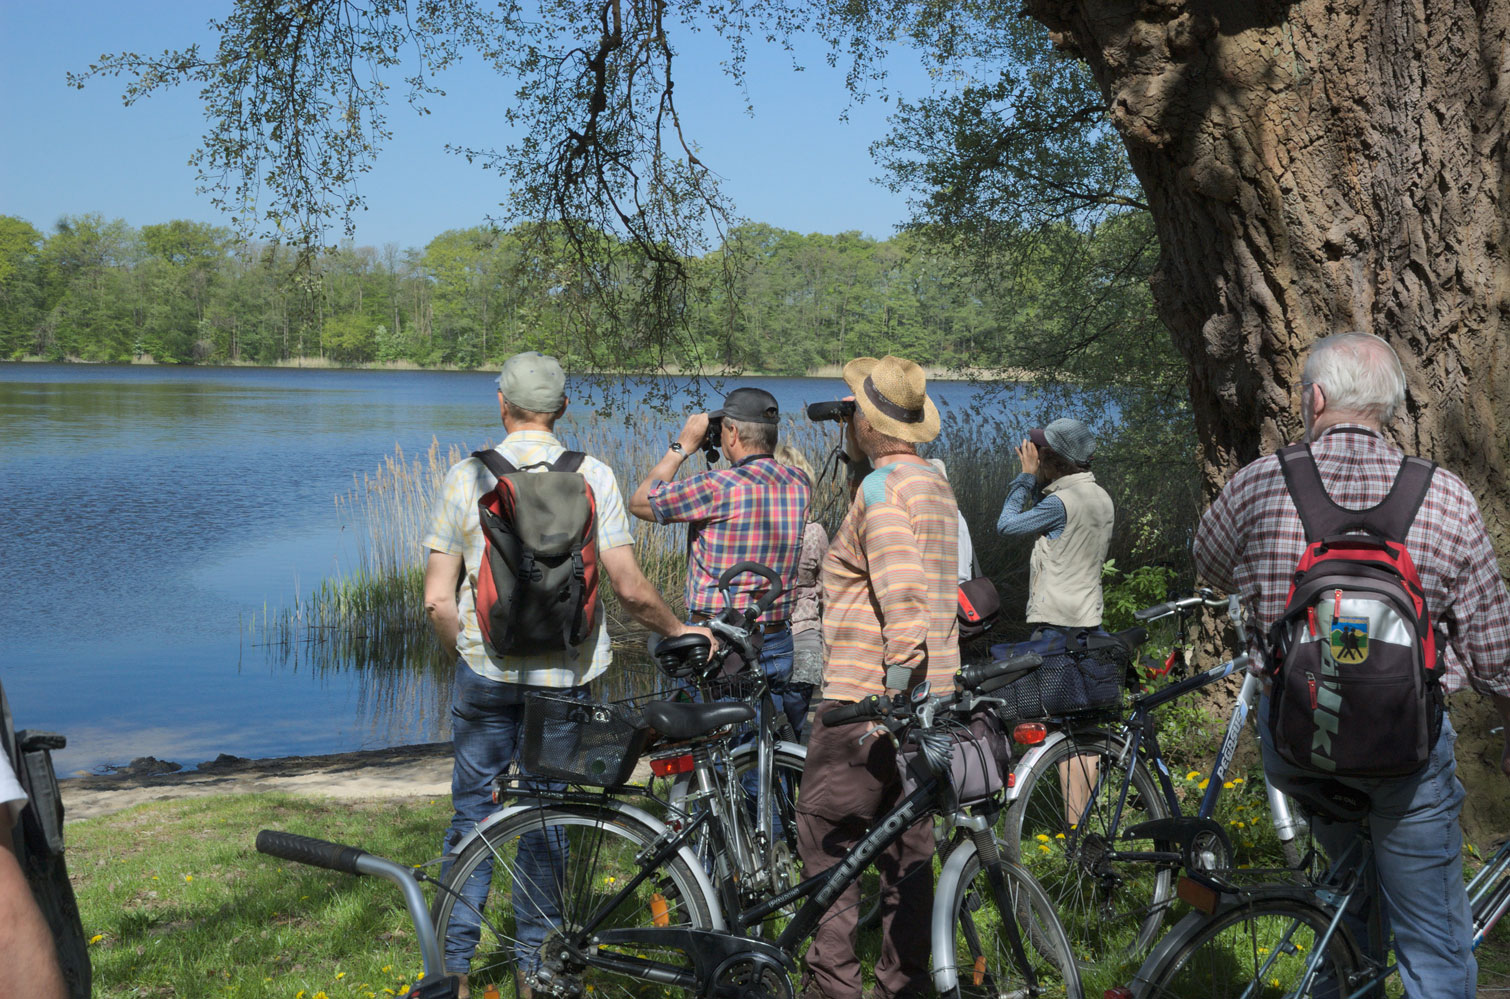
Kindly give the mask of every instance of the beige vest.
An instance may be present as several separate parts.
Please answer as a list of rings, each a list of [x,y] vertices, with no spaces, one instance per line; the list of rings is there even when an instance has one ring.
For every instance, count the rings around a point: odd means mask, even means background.
[[[1029,597],[1026,619],[1029,623],[1093,628],[1101,624],[1103,605],[1101,577],[1114,522],[1113,504],[1107,492],[1096,483],[1093,474],[1088,471],[1063,476],[1044,488],[1046,494],[1057,495],[1065,507],[1068,522],[1058,538],[1039,537],[1032,551]]]

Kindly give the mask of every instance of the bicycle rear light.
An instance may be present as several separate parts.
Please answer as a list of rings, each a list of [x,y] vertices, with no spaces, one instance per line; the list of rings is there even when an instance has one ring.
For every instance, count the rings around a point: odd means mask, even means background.
[[[690,753],[650,760],[650,767],[653,774],[658,777],[666,777],[691,772],[694,768],[694,756]]]
[[[1188,877],[1181,877],[1178,882],[1177,889],[1177,894],[1179,898],[1198,910],[1209,915],[1215,911],[1218,901],[1218,894],[1215,890]]]
[[[1027,722],[1017,724],[1013,730],[1013,741],[1019,744],[1027,746],[1039,745],[1045,741],[1048,733],[1047,726],[1040,722]]]
[[[1105,990],[1103,994],[1103,999],[1132,999],[1133,994],[1130,988],[1123,986],[1115,986]]]

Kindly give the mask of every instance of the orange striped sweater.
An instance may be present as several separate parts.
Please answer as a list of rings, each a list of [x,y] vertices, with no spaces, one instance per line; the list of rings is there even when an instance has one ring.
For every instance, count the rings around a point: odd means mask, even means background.
[[[905,690],[928,678],[937,692],[948,689],[959,666],[957,627],[957,505],[949,483],[928,464],[891,455],[861,485],[823,562],[824,633],[828,654],[823,697],[850,702],[890,689]]]

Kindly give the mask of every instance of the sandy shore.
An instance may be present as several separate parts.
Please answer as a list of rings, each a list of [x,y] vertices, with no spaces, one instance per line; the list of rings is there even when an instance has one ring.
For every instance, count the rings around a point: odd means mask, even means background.
[[[296,756],[256,760],[223,758],[192,771],[146,776],[127,773],[76,777],[60,780],[66,819],[72,821],[112,813],[144,802],[185,798],[213,794],[273,791],[348,799],[370,799],[415,796],[449,795],[452,763],[450,742],[406,746],[319,756]]]

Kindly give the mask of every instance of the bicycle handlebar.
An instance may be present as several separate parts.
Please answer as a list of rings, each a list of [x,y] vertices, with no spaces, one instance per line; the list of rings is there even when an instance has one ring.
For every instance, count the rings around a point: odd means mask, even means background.
[[[358,876],[362,873],[357,866],[357,860],[367,855],[366,851],[310,837],[280,831],[264,829],[256,836],[255,847],[260,852],[283,859]]]
[[[1141,621],[1151,621],[1166,617],[1191,608],[1202,606],[1217,608],[1226,608],[1229,600],[1225,597],[1218,597],[1210,588],[1203,588],[1191,596],[1159,604],[1134,612],[1134,619]]]
[[[743,561],[725,570],[718,578],[719,590],[726,591],[729,584],[736,576],[746,573],[752,573],[765,579],[772,585],[767,591],[746,614],[746,622],[751,623],[765,613],[780,595],[785,592],[785,587],[780,575],[766,565],[752,561]],[[725,592],[726,604],[728,596]]]
[[[974,664],[961,667],[956,676],[961,687],[985,692],[985,684],[998,678],[1004,681],[988,688],[994,690],[1016,678],[1015,674],[1024,673],[1042,664],[1042,657],[1036,653],[1027,652],[989,663]]]
[[[826,713],[823,717],[824,727],[835,727],[870,719],[890,718],[892,714],[892,703],[885,698],[875,695],[870,695],[860,701],[842,705]]]

